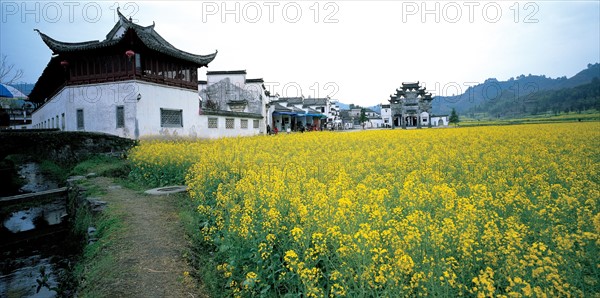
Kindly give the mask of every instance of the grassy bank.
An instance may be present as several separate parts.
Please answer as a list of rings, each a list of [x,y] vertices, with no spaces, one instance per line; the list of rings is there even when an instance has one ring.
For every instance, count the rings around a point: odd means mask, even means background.
[[[476,118],[462,117],[458,126],[489,126],[504,125],[527,124],[555,123],[572,122],[595,121],[600,121],[600,112],[594,110],[580,113],[573,112],[571,113],[565,113],[557,115],[553,114],[547,114],[531,115],[526,117],[506,118],[494,118],[486,117]]]
[[[183,297],[193,293],[193,297],[202,296],[204,290],[200,290],[192,276],[197,276],[196,270],[188,269],[183,259],[196,260],[196,253],[186,250],[191,239],[184,236],[182,222],[189,234],[193,234],[193,222],[189,220],[194,209],[187,194],[178,194],[156,197],[145,195],[141,191],[154,187],[134,181],[128,177],[129,163],[125,160],[95,160],[80,164],[74,168],[74,173],[81,175],[93,172],[103,177],[86,179],[78,181],[78,186],[86,189],[83,197],[92,197],[108,202],[107,209],[93,216],[87,208],[79,208],[77,214],[76,227],[78,231],[87,233],[87,227],[94,227],[98,230],[93,237],[98,239],[93,243],[85,246],[74,273],[80,281],[78,291],[79,297],[95,297],[164,296]]]
[[[123,270],[115,256],[115,244],[120,238],[125,228],[121,219],[123,212],[116,206],[110,205],[102,212],[94,215],[87,206],[73,200],[72,204],[79,204],[72,208],[76,209],[73,229],[84,241],[81,257],[74,268],[73,275],[78,282],[77,291],[79,297],[109,297],[111,286],[119,282],[119,277]],[[66,169],[56,169],[51,162],[47,162],[45,168],[59,175],[67,171],[66,176],[83,176],[93,173],[99,176],[104,176],[122,180],[126,179],[129,171],[129,165],[126,159],[107,155],[96,155]],[[89,180],[84,179],[77,181],[71,196],[77,196],[81,198],[94,197],[101,198],[107,192]],[[88,227],[96,228],[95,234],[88,234]]]
[[[73,274],[79,282],[77,292],[80,297],[105,297],[109,296],[111,285],[119,282],[118,278],[121,271],[116,269],[120,268],[119,264],[115,257],[114,244],[119,238],[124,228],[125,228],[118,216],[118,210],[110,207],[99,216],[93,217],[85,208],[81,208],[78,213],[77,228],[81,231],[87,234],[87,227],[95,227],[97,230],[94,236],[97,241],[84,247],[81,258],[77,263]]]

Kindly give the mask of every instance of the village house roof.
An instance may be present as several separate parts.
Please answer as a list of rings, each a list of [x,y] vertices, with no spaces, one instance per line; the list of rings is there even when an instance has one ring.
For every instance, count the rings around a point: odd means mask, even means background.
[[[245,83],[264,83],[264,80],[261,78],[257,78],[255,79],[247,79],[246,78]]]
[[[306,112],[302,109],[298,108],[294,106],[288,106],[288,110],[289,109],[293,112],[299,114],[303,114]]]
[[[264,118],[262,114],[258,113],[240,112],[231,111],[223,110],[203,110],[202,114],[204,115],[215,116],[221,116],[238,117],[260,119]]]
[[[327,104],[327,98],[305,98],[303,104],[305,106],[323,106]]]
[[[303,97],[280,97],[279,100],[279,102],[285,102],[292,105],[297,104],[302,104],[303,100]]]
[[[246,70],[231,70],[229,71],[207,71],[207,75],[233,75],[240,74],[247,75]]]
[[[321,114],[321,112],[313,109],[311,108],[307,108],[305,109],[307,113],[312,114]]]
[[[207,66],[216,56],[218,51],[208,55],[198,55],[189,53],[176,48],[168,42],[154,30],[154,23],[149,26],[141,26],[133,23],[131,19],[128,19],[120,13],[119,9],[117,9],[119,20],[107,35],[105,40],[101,41],[96,40],[92,41],[78,42],[64,42],[56,40],[50,37],[36,29],[34,29],[41,37],[44,43],[52,50],[54,54],[59,54],[106,48],[116,45],[121,42],[128,30],[133,30],[142,42],[148,48],[166,55],[196,64],[199,66]]]
[[[327,102],[328,98],[314,98],[294,97],[280,97],[278,101],[279,102],[285,102],[289,104],[290,105],[295,105],[302,104],[303,108],[305,108],[311,106],[323,106],[327,105]]]
[[[292,110],[291,109],[284,106],[278,103],[274,103],[274,111],[277,112],[292,112]]]
[[[119,9],[116,9],[119,19],[107,35],[105,40],[101,41],[96,40],[81,42],[63,42],[54,39],[36,29],[42,40],[52,51],[53,55],[37,81],[30,95],[30,100],[39,103],[43,103],[50,98],[69,82],[67,67],[68,63],[82,57],[92,58],[99,53],[106,55],[117,51],[124,56],[126,50],[138,50],[142,49],[148,52],[155,52],[169,59],[184,62],[191,68],[206,66],[216,57],[217,52],[207,55],[196,55],[175,48],[154,30],[154,24],[146,27],[135,24],[120,13]],[[175,83],[191,89],[195,84],[188,85],[182,80]],[[97,78],[93,80],[105,80],[110,78]],[[128,78],[127,74],[118,79]],[[136,42],[135,46],[131,48],[132,42]],[[114,65],[119,65],[117,60]]]

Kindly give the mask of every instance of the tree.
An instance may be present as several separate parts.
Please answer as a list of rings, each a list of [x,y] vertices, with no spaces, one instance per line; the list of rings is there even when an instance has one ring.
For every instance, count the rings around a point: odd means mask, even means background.
[[[365,123],[369,120],[366,114],[365,108],[361,108],[359,121],[364,129],[365,125]]]
[[[449,120],[450,123],[454,123],[456,127],[457,124],[458,126],[459,121],[459,117],[454,108],[453,107]]]
[[[0,83],[10,85],[16,83],[23,75],[23,69],[14,69],[15,65],[8,62],[7,55],[3,55],[0,61]]]

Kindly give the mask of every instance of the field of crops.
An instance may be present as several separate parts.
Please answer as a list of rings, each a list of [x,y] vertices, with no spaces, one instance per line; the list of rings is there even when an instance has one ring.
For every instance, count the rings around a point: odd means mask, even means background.
[[[224,296],[260,296],[347,297],[458,296],[554,297],[561,296],[600,297],[600,122],[446,129],[388,130],[341,133],[319,132],[210,141],[143,142],[129,154],[133,167],[132,177],[156,185],[183,183],[189,185],[191,199],[197,203],[198,231],[206,246],[213,249],[217,267],[204,269],[219,271]]]

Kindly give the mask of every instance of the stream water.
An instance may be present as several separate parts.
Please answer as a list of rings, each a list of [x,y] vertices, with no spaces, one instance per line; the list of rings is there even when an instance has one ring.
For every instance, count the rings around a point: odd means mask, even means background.
[[[0,297],[56,297],[58,292],[64,292],[65,288],[60,282],[68,271],[72,269],[72,261],[76,253],[75,246],[69,238],[69,229],[67,219],[66,197],[55,197],[37,204],[31,204],[21,207],[10,206],[0,210],[0,221],[2,225],[0,229]],[[26,182],[18,192],[24,193],[37,192],[57,188],[60,184],[50,180],[41,173],[38,164],[31,162],[27,162],[19,167],[18,173]]]

